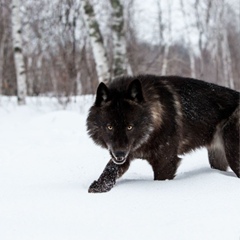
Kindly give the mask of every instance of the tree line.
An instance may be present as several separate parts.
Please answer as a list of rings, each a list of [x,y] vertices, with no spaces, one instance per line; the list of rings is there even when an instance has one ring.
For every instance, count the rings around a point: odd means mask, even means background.
[[[235,11],[236,3],[225,0],[171,0],[167,1],[159,0],[153,0],[155,13],[154,18],[154,38],[147,41],[143,40],[139,34],[139,30],[143,24],[142,19],[136,18],[136,9],[137,0],[109,0],[105,1],[89,0],[57,0],[53,1],[41,0],[0,0],[0,95],[17,95],[20,104],[24,104],[26,95],[33,96],[46,95],[68,100],[70,96],[94,93],[99,81],[107,82],[115,77],[128,74],[134,74],[181,75],[205,80],[239,90],[240,86],[240,47],[239,11]],[[174,26],[178,20],[179,16],[183,24],[177,38]],[[172,5],[178,3],[179,13],[176,17]],[[191,39],[194,34],[195,42]],[[144,21],[145,26],[149,23]]]

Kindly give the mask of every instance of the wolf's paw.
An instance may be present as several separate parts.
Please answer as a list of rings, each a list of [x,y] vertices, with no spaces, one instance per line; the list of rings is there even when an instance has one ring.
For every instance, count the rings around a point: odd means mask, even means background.
[[[101,183],[97,181],[94,181],[90,186],[88,190],[89,193],[101,193],[110,191],[113,186]]]

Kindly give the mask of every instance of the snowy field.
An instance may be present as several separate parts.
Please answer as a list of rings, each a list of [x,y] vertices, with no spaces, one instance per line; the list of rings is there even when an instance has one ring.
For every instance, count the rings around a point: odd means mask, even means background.
[[[95,146],[86,134],[85,123],[88,108],[92,101],[92,97],[78,98],[77,103],[73,103],[64,110],[52,99],[28,99],[28,106],[18,107],[15,99],[2,97],[0,104],[0,240],[113,240],[117,239],[122,240],[148,239],[179,240],[240,240],[240,181],[230,170],[226,173],[211,169],[208,164],[206,150],[201,150],[185,157],[175,180],[158,182],[152,181],[153,175],[150,167],[145,161],[139,160],[134,161],[128,171],[110,192],[102,194],[91,194],[87,192],[89,185],[99,176],[109,159],[107,151]]]

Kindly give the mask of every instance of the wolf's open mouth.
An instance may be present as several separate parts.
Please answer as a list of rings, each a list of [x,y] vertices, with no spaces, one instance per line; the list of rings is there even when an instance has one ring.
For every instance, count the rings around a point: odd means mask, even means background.
[[[127,158],[124,157],[118,158],[113,157],[112,159],[115,164],[120,165],[124,164]]]
[[[116,151],[110,150],[110,153],[112,157],[112,160],[115,164],[120,165],[124,164],[126,162],[129,152],[124,150],[114,150]]]

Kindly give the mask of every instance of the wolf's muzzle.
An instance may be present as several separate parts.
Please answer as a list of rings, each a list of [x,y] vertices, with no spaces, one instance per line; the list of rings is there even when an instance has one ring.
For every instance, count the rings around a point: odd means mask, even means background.
[[[123,164],[126,160],[127,156],[127,153],[123,151],[115,151],[117,152],[113,152],[114,159],[113,157],[114,164],[115,163],[119,165]]]

